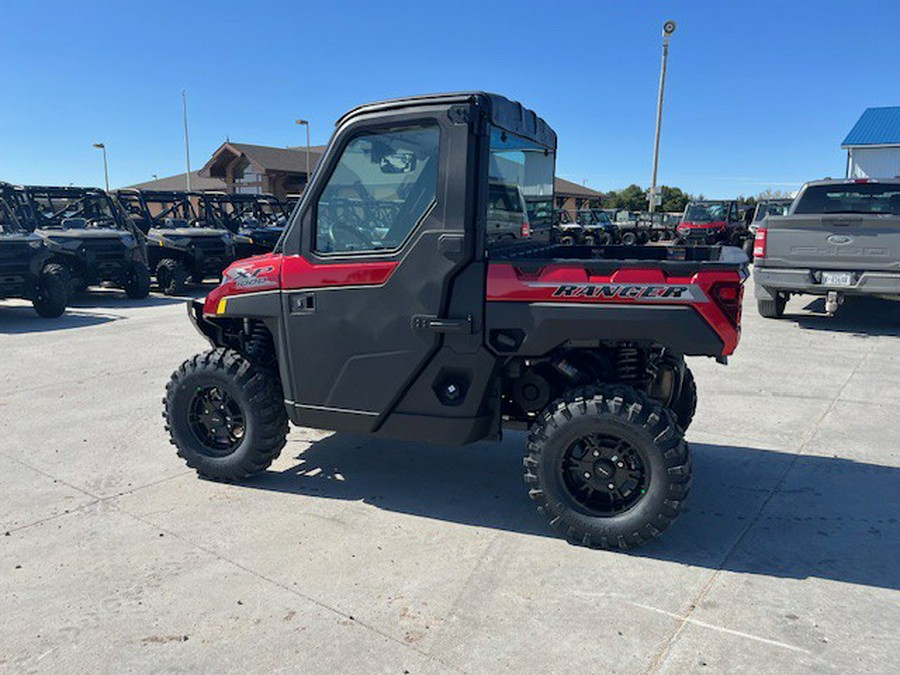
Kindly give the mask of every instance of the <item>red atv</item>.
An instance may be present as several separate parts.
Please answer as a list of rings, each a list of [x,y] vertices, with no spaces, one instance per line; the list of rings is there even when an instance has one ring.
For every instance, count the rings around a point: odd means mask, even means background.
[[[740,248],[749,237],[745,208],[741,207],[736,201],[721,200],[717,201],[692,201],[688,203],[681,221],[676,228],[676,245],[713,245],[717,244],[733,246]]]
[[[289,424],[448,445],[499,439],[507,428],[529,431],[524,463],[528,493],[552,524],[575,543],[604,548],[634,547],[662,533],[681,512],[691,484],[691,459],[683,437],[696,409],[696,386],[683,356],[702,355],[725,361],[738,345],[744,271],[740,252],[718,247],[678,248],[562,246],[551,242],[556,134],[537,114],[495,94],[464,93],[400,99],[359,107],[343,117],[275,253],[233,263],[220,286],[189,307],[192,320],[213,348],[181,364],[166,389],[165,416],[171,439],[188,465],[210,478],[235,481],[265,470],[285,445]],[[532,206],[529,227],[497,233],[489,225],[489,186],[502,182]]]

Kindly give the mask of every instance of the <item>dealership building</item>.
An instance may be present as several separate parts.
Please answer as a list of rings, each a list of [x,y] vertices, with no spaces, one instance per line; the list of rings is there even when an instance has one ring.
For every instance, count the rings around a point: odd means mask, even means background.
[[[311,146],[307,158],[307,149],[303,147],[279,148],[226,141],[214,151],[211,157],[202,168],[191,173],[191,189],[203,191],[224,191],[229,193],[270,194],[282,199],[291,194],[301,194],[308,181],[307,166],[313,170],[325,151],[325,146]],[[562,208],[572,211],[586,207],[598,207],[603,194],[579,184],[556,178],[554,188],[557,208]],[[130,186],[137,189],[187,190],[187,177],[183,173]]]
[[[841,147],[847,151],[847,178],[889,178],[900,176],[900,107],[872,107],[865,111],[843,141]]]

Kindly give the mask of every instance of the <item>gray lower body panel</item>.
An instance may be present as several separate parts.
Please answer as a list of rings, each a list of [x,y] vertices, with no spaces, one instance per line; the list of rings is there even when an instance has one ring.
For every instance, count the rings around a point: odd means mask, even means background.
[[[815,271],[810,269],[770,268],[755,267],[753,274],[757,289],[757,297],[769,296],[773,290],[815,295],[825,295],[833,291],[848,295],[900,296],[900,274],[888,272],[872,272],[849,270],[833,270],[837,271],[850,271],[853,275],[853,283],[848,286],[835,286],[822,284],[816,280]],[[762,295],[759,290],[763,289]]]

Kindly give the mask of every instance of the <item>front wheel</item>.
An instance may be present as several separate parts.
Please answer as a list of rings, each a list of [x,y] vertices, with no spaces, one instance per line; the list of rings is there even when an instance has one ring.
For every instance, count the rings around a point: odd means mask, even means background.
[[[156,272],[156,278],[159,289],[166,295],[183,295],[185,291],[185,287],[187,276],[187,272],[183,264],[179,261],[172,258],[164,258],[157,263]]]
[[[143,261],[138,261],[133,264],[123,287],[128,298],[133,299],[144,299],[149,295],[151,282],[149,269]]]
[[[167,386],[163,413],[170,439],[187,465],[202,475],[216,480],[229,481],[240,480],[265,470],[277,457],[286,443],[289,427],[280,384],[274,374],[257,367],[233,350],[219,348],[196,356],[184,362],[173,374]]]
[[[667,529],[680,513],[691,486],[691,465],[688,447],[672,413],[632,388],[623,386],[603,386],[571,392],[545,410],[532,428],[524,462],[529,494],[553,527],[564,532],[570,542],[596,548],[626,549],[645,543]]]
[[[633,232],[626,232],[621,235],[621,244],[627,246],[632,246],[637,245],[638,241],[637,234]]]
[[[70,271],[64,266],[56,263],[52,263],[45,266],[41,274],[38,284],[38,292],[32,303],[34,308],[38,315],[44,318],[55,318],[61,316],[64,312],[71,292],[72,282]]]

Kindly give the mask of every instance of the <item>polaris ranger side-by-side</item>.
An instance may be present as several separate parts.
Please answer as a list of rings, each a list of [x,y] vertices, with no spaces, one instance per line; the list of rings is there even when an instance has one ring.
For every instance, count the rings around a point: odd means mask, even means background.
[[[189,303],[190,317],[213,348],[182,363],[167,385],[164,414],[168,432],[181,457],[203,476],[237,481],[267,468],[285,445],[289,424],[450,445],[500,438],[505,429],[529,430],[524,468],[528,493],[551,523],[575,543],[604,548],[634,547],[662,533],[681,512],[691,486],[691,459],[684,435],[696,408],[696,389],[684,355],[704,355],[724,361],[738,345],[745,260],[742,252],[720,247],[560,246],[550,242],[550,222],[513,241],[493,238],[489,226],[490,184],[501,180],[531,202],[553,203],[556,133],[533,112],[496,94],[462,93],[400,99],[358,107],[341,118],[315,175],[274,253],[238,262],[226,270],[224,282],[204,299]],[[358,219],[343,207],[356,200],[372,200],[393,215],[389,222]]]
[[[16,188],[17,212],[24,225],[41,236],[52,254],[52,263],[66,267],[72,281],[72,290],[83,290],[92,285],[109,285],[123,289],[130,299],[143,299],[149,294],[150,280],[144,243],[140,233],[134,229],[111,196],[98,188],[25,186]]]
[[[201,205],[209,221],[218,223],[232,232],[235,240],[237,258],[242,258],[269,252],[273,250],[284,229],[288,213],[282,203],[272,195],[242,194],[228,194],[220,192],[203,192]]]
[[[234,241],[230,232],[214,222],[198,217],[195,202],[203,198],[198,194],[179,191],[164,191],[124,189],[116,191],[116,197],[127,215],[147,239],[148,260],[160,290],[167,295],[184,294],[186,282],[201,283],[207,278],[219,278],[223,270],[236,259]]]
[[[52,255],[40,236],[29,231],[22,226],[16,214],[16,195],[11,185],[0,182],[0,299],[19,298],[30,300],[38,314],[46,319],[60,316],[65,310],[71,283],[68,269],[60,264],[51,262]]]
[[[738,202],[731,200],[704,200],[702,201],[690,201],[687,205],[682,218],[676,229],[677,236],[676,243],[690,245],[708,245],[721,244],[741,248],[749,235],[743,212]]]

